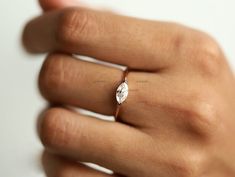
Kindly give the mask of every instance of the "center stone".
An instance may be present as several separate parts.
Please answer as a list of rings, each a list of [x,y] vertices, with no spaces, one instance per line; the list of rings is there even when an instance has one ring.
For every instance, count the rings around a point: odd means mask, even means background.
[[[117,89],[116,94],[116,99],[118,103],[118,104],[122,104],[126,99],[128,95],[128,86],[126,82],[123,82],[122,85],[121,83]]]

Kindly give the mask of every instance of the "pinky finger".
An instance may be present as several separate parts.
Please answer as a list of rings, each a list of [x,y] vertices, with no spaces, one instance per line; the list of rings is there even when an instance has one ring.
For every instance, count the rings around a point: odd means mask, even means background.
[[[45,171],[47,177],[92,177],[120,177],[122,176],[115,175],[111,175],[98,171],[80,163],[73,162],[62,158],[58,156],[45,152],[43,154],[42,161],[43,167]]]

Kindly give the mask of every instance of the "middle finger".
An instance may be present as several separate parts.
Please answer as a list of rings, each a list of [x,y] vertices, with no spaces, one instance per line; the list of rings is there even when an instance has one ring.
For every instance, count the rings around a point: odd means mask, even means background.
[[[193,42],[189,40],[190,43],[185,43],[192,32],[183,26],[170,23],[156,22],[132,18],[93,10],[78,8],[70,8],[57,11],[49,12],[33,20],[26,26],[23,37],[25,46],[32,52],[49,52],[57,50],[91,57],[112,63],[123,65],[133,69],[154,70],[161,69],[167,67],[171,64],[176,62],[176,57],[181,51],[179,49],[183,43],[187,46]]]

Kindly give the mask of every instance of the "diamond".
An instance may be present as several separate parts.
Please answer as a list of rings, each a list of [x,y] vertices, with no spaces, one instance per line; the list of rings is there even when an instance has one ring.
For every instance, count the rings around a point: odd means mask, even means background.
[[[123,82],[122,85],[121,83],[117,89],[116,94],[116,99],[118,103],[118,104],[122,104],[126,99],[128,95],[128,86],[126,82]]]

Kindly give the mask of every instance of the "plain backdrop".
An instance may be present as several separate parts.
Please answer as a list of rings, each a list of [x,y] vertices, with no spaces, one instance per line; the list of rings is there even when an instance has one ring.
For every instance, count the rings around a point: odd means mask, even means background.
[[[40,167],[39,159],[42,147],[38,140],[35,128],[36,119],[40,110],[44,108],[45,104],[38,93],[37,86],[37,76],[42,62],[45,56],[41,55],[35,56],[29,55],[23,51],[20,40],[22,28],[27,20],[34,16],[39,15],[41,11],[36,0],[0,0],[0,177],[44,177],[43,173]],[[86,2],[92,5],[106,8],[110,8],[114,11],[128,15],[151,19],[174,21],[195,27],[207,32],[214,36],[221,45],[225,52],[231,64],[235,67],[235,9],[235,0],[179,0],[175,1],[169,0],[87,0]]]

